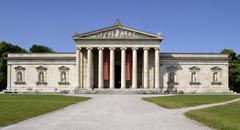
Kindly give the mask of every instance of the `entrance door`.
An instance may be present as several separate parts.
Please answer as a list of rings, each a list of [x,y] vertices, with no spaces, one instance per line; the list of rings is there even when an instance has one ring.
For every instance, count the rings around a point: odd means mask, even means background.
[[[115,65],[115,88],[118,88],[118,90],[121,86],[121,65]]]

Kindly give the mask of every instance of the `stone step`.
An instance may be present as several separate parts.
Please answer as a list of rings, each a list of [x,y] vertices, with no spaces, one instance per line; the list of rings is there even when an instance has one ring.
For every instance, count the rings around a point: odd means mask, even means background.
[[[159,88],[158,90],[152,89],[92,89],[94,90],[90,89],[83,89],[78,87],[72,92],[75,94],[173,94],[173,92],[171,91],[168,92],[160,90]],[[204,93],[221,94],[236,94],[236,92],[234,92],[231,90],[222,90],[210,91],[210,90],[207,92]],[[177,92],[175,93],[184,94],[193,94],[192,92],[184,93],[186,92],[180,93],[181,92]]]
[[[130,89],[123,89],[125,90],[119,89],[96,89],[92,90],[84,89],[77,88],[79,89],[75,89],[74,92],[76,94],[163,94],[161,90],[156,90],[142,89],[138,89],[134,90]]]

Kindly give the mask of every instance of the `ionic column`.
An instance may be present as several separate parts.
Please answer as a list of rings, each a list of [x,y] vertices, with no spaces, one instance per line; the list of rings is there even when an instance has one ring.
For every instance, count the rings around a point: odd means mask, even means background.
[[[115,83],[115,59],[114,52],[115,48],[109,48],[110,50],[110,83],[109,87],[110,89],[114,89]]]
[[[76,50],[76,60],[77,74],[77,83],[78,87],[82,87],[80,85],[80,49],[82,49],[77,47]]]
[[[92,88],[91,83],[91,82],[92,72],[91,74],[92,70],[90,69],[94,69],[92,67],[92,48],[87,48],[87,89],[91,89]]]
[[[137,49],[139,48],[132,48],[132,89],[137,89]]]
[[[148,80],[149,80],[148,75],[148,52],[149,48],[144,48],[144,60],[143,58],[144,62],[144,68],[143,66],[144,70],[144,84],[143,85],[144,89],[147,89],[148,87],[148,83],[149,85]]]
[[[104,87],[103,71],[104,70],[103,65],[103,49],[105,48],[98,48],[99,51],[98,56],[98,88],[101,89]]]
[[[154,84],[155,88],[155,89],[159,89],[159,70],[160,72],[159,68],[160,64],[159,63],[159,57],[160,59],[159,54],[159,48],[155,48],[155,86]]]
[[[121,48],[121,89],[125,89],[126,87],[126,48]]]
[[[83,88],[83,52],[81,48],[80,49],[79,59],[80,65],[79,63],[80,71],[80,88]]]

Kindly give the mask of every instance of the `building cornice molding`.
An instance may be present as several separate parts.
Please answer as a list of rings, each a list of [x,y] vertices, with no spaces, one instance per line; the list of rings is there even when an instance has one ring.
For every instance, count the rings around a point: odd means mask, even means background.
[[[228,61],[229,59],[227,55],[218,53],[213,53],[215,54],[211,53],[160,53],[160,59],[163,60],[207,60]]]
[[[45,61],[52,60],[74,60],[77,58],[75,57],[24,57],[18,56],[20,57],[10,57],[6,59],[9,60],[47,60]]]
[[[221,61],[228,61],[228,59],[219,57],[164,57],[160,56],[160,59],[163,60],[205,60],[210,61],[208,60],[212,61],[210,60]]]

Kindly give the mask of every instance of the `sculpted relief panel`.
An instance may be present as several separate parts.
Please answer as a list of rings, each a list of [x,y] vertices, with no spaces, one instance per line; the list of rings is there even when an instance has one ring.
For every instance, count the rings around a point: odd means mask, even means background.
[[[112,29],[114,30],[109,30],[94,34],[91,35],[86,37],[87,38],[149,38],[149,37],[135,32],[121,29]]]

